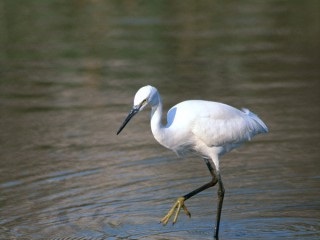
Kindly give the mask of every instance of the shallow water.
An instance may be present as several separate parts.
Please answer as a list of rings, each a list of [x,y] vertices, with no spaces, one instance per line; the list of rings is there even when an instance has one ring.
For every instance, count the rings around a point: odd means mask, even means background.
[[[269,134],[258,136],[253,141],[223,157],[221,161],[222,176],[226,190],[219,239],[318,239],[320,235],[320,220],[319,105],[320,70],[319,47],[319,1],[269,1],[229,1],[225,2],[209,1],[145,1],[141,2],[83,1],[1,1],[0,6],[0,129],[0,239],[212,239],[216,208],[216,188],[208,190],[188,200],[186,204],[192,215],[191,220],[181,213],[177,224],[163,227],[159,222],[178,195],[183,195],[208,181],[210,176],[203,161],[197,157],[179,158],[159,145],[153,138],[149,125],[149,113],[145,110],[133,119],[119,136],[115,134],[130,108],[135,91],[143,85],[152,84],[159,89],[166,109],[184,99],[204,99],[224,102],[239,108],[246,107],[259,115],[271,129]]]

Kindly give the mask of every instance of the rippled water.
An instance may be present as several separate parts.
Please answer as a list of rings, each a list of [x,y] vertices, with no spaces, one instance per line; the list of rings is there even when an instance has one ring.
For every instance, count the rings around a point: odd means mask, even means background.
[[[195,157],[181,159],[162,147],[154,140],[149,127],[149,112],[145,111],[136,116],[119,137],[115,134],[130,108],[135,91],[143,85],[152,84],[159,89],[166,109],[178,102],[187,99],[205,99],[224,102],[239,108],[246,107],[258,114],[270,128],[270,134],[259,136],[241,148],[223,157],[221,167],[226,192],[220,232],[222,239],[319,239],[320,227],[319,99],[320,76],[319,41],[319,1],[313,1],[184,1],[13,1],[0,2],[0,144],[0,239],[212,239],[216,205],[216,188],[207,190],[186,202],[192,215],[191,219],[181,214],[177,224],[163,227],[159,222],[177,197],[183,195],[208,181],[210,176],[203,161]]]

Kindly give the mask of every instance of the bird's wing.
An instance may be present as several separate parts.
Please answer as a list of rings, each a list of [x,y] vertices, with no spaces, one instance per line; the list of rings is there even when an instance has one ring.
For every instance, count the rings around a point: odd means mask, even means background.
[[[232,112],[227,112],[222,114],[216,115],[210,115],[210,113],[199,117],[194,125],[192,129],[193,134],[199,139],[200,139],[208,146],[223,146],[226,144],[236,144],[244,142],[249,140],[255,135],[261,132],[265,132],[262,127],[250,114],[252,114],[250,111],[244,112],[239,111],[234,113]],[[253,114],[255,117],[257,116]]]

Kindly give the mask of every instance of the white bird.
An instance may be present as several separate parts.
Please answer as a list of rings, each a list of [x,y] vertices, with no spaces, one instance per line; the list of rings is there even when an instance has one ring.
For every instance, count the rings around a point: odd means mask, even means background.
[[[212,176],[212,180],[208,183],[181,197],[179,197],[173,206],[161,221],[165,226],[174,213],[173,225],[177,220],[181,207],[190,218],[191,214],[186,207],[184,202],[188,199],[202,191],[215,185],[218,183],[218,202],[214,238],[218,239],[220,220],[224,195],[225,192],[221,178],[219,164],[219,157],[237,147],[254,136],[260,133],[264,133],[268,132],[268,128],[258,116],[246,109],[239,110],[226,104],[215,102],[199,100],[189,100],[181,102],[170,109],[167,114],[167,124],[161,124],[162,108],[162,103],[160,95],[156,88],[148,85],[139,89],[135,95],[133,107],[116,134],[118,135],[136,113],[141,112],[149,103],[151,106],[151,130],[156,140],[163,146],[172,150],[178,154],[188,151],[196,152],[202,156]]]

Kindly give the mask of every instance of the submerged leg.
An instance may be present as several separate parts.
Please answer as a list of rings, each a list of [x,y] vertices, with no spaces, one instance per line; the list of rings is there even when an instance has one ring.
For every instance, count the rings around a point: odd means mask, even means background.
[[[202,191],[203,191],[215,185],[218,181],[218,179],[211,164],[209,159],[208,158],[204,158],[206,164],[212,176],[212,180],[208,183],[183,196],[184,197],[179,197],[175,203],[166,215],[162,218],[160,222],[164,225],[166,225],[174,213],[175,211],[175,215],[173,220],[173,224],[177,221],[178,215],[181,209],[182,208],[186,214],[190,217],[192,216],[184,204],[184,200],[185,201],[195,195]],[[219,184],[219,188],[220,190],[220,186]],[[222,208],[222,203],[221,206]]]

